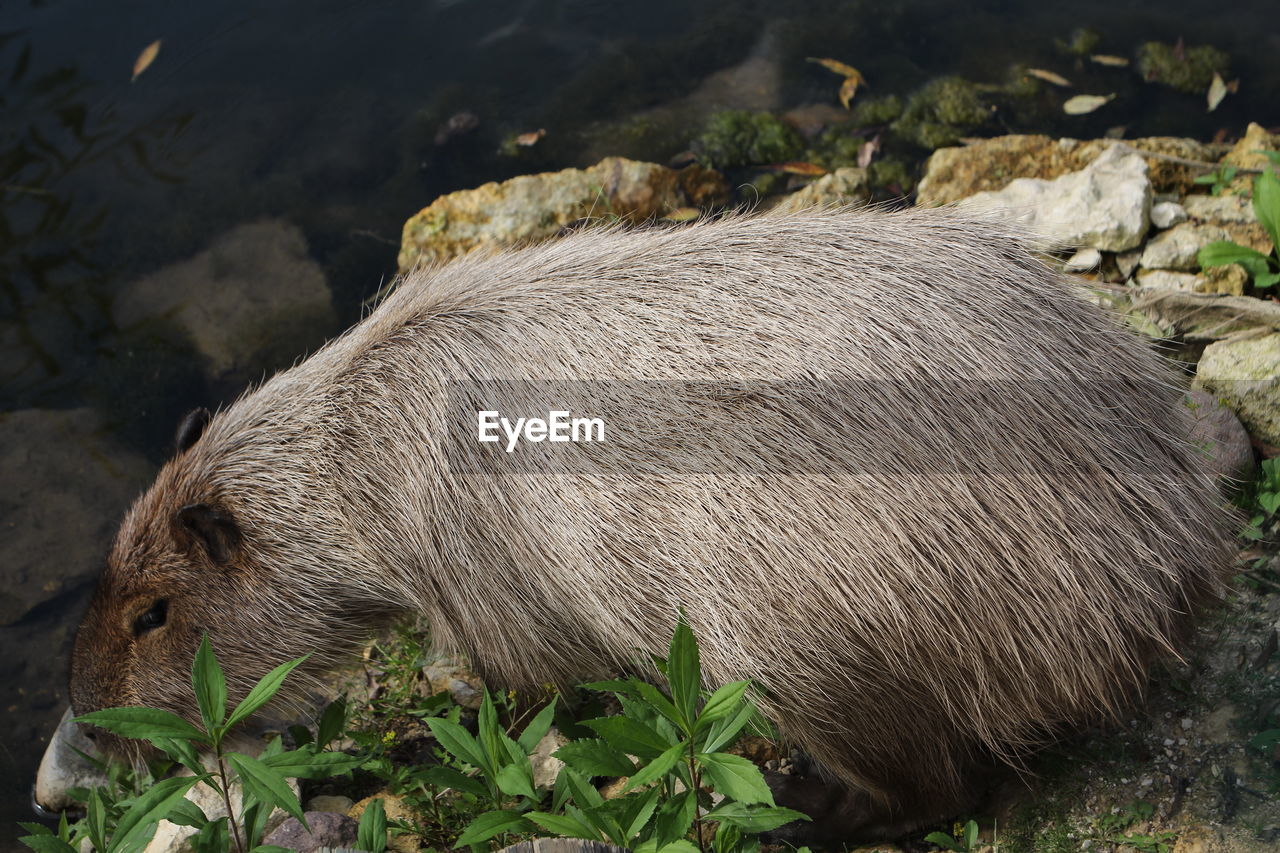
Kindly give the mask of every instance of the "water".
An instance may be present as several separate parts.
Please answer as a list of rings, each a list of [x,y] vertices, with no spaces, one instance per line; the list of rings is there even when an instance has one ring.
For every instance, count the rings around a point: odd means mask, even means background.
[[[412,2],[113,3],[48,0],[0,6],[0,185],[0,452],[7,480],[0,505],[4,534],[0,620],[0,844],[11,847],[13,821],[28,818],[26,803],[35,764],[63,704],[70,634],[117,516],[164,458],[175,424],[193,405],[217,406],[358,318],[363,301],[393,274],[401,223],[439,194],[526,172],[587,165],[611,152],[663,160],[687,147],[697,116],[728,90],[745,105],[780,109],[834,98],[833,79],[803,58],[829,55],[860,67],[875,94],[906,93],[940,73],[999,83],[1013,61],[1058,70],[1091,92],[1121,91],[1121,99],[1090,117],[997,115],[987,132],[1030,131],[1093,137],[1124,124],[1127,136],[1239,134],[1247,120],[1279,125],[1280,81],[1274,60],[1280,47],[1271,0],[1242,0],[1207,17],[1198,4],[1116,0],[1050,4],[1027,0],[958,3],[934,0],[772,3],[675,0],[420,0]],[[1128,54],[1144,39],[1213,44],[1231,53],[1242,90],[1208,116],[1202,101],[1062,57],[1053,46],[1076,26],[1091,26],[1103,36],[1098,52]],[[227,306],[248,325],[282,291],[300,307],[261,340],[218,323]],[[640,113],[667,118],[658,134],[623,134],[615,122]],[[546,139],[513,157],[498,152],[505,137],[546,127]],[[466,112],[479,118],[475,128],[437,145],[436,136],[451,116]],[[140,51],[155,39],[164,40],[155,63],[131,83],[129,74]],[[177,287],[190,306],[155,314]],[[733,67],[718,89],[699,85],[714,71]],[[183,310],[207,314],[200,329],[182,319]],[[234,308],[261,297],[267,301],[246,314]]]

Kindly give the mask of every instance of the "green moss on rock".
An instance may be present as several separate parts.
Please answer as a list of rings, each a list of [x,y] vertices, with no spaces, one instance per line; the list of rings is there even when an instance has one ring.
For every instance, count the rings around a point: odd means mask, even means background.
[[[730,110],[711,114],[703,131],[692,143],[692,148],[701,164],[710,168],[721,169],[751,165],[782,162],[796,159],[804,149],[803,141],[794,129],[770,113]]]
[[[859,127],[871,126],[888,124],[898,119],[903,111],[903,104],[897,94],[873,98],[859,99],[853,109],[851,123]]]
[[[969,134],[989,117],[991,109],[979,94],[978,85],[959,77],[949,76],[936,79],[910,95],[902,115],[892,126],[897,134],[925,148],[934,149],[953,144],[961,137]]]
[[[1164,84],[1188,93],[1206,92],[1212,81],[1214,72],[1226,76],[1229,70],[1230,58],[1228,54],[1214,47],[1206,45],[1185,48],[1180,51],[1174,46],[1155,41],[1144,43],[1137,51],[1137,66],[1144,79]]]

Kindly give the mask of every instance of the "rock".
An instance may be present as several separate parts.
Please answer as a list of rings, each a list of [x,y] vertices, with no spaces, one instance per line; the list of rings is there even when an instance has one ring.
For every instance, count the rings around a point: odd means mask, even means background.
[[[862,168],[846,167],[824,176],[799,190],[784,197],[773,209],[777,211],[794,212],[810,207],[819,207],[870,201],[870,191],[867,179],[867,170]]]
[[[569,741],[553,726],[539,742],[529,756],[533,771],[533,778],[535,787],[548,789],[553,787],[561,769],[566,765],[552,754]]]
[[[1158,234],[1147,242],[1141,257],[1141,266],[1148,269],[1185,270],[1199,270],[1197,255],[1200,249],[1211,242],[1230,239],[1226,229],[1216,225],[1184,222]]]
[[[1134,250],[1115,254],[1115,259],[1117,267],[1122,279],[1127,279],[1131,276],[1138,266],[1141,256],[1140,250]]]
[[[1222,159],[1223,164],[1253,170],[1269,168],[1270,160],[1259,151],[1274,151],[1280,148],[1280,135],[1274,135],[1258,124],[1251,122],[1243,136]],[[1252,189],[1255,176],[1251,174],[1239,174],[1229,185],[1227,192],[1252,194]]]
[[[1166,229],[1186,221],[1188,217],[1187,211],[1180,203],[1164,201],[1154,204],[1151,211],[1151,222],[1154,227],[1160,229]]]
[[[1170,137],[1148,137],[1117,143],[1111,140],[1081,141],[1034,135],[1011,135],[979,141],[968,146],[938,149],[929,159],[925,176],[918,185],[918,205],[935,206],[955,202],[979,192],[1001,190],[1016,178],[1054,179],[1086,167],[1107,150],[1114,148],[1141,156],[1148,166],[1148,178],[1154,190],[1162,192],[1174,190],[1181,194],[1194,188],[1194,180],[1202,170],[1144,154],[1148,152],[1200,161],[1217,160],[1211,148],[1194,140]]]
[[[1211,392],[1237,413],[1251,435],[1269,444],[1280,445],[1280,332],[1259,337],[1218,341],[1207,346],[1198,365],[1195,387]]]
[[[604,222],[621,220],[636,223],[659,218],[691,203],[680,173],[663,166],[611,157],[586,170],[574,169],[520,176],[501,183],[490,182],[474,189],[459,191],[441,197],[405,222],[399,260],[402,272],[419,265],[443,262],[482,247],[493,248],[549,239],[571,224],[590,218]],[[705,183],[707,169],[696,172]]]
[[[429,696],[444,692],[448,692],[455,703],[470,710],[478,710],[483,702],[484,685],[478,676],[469,670],[458,660],[446,659],[429,664],[421,669],[421,675],[425,683],[425,695]]]
[[[1153,287],[1142,291],[1133,307],[1161,325],[1170,327],[1187,341],[1210,341],[1219,340],[1248,330],[1261,328],[1280,331],[1280,304],[1250,297],[1195,293]]]
[[[1139,270],[1136,276],[1136,282],[1139,287],[1197,292],[1201,279],[1193,273],[1174,272],[1165,270]]]
[[[958,206],[963,209],[1014,220],[1028,228],[1046,246],[1090,247],[1113,252],[1125,251],[1139,245],[1148,228],[1152,187],[1146,176],[1146,165],[1142,158],[1111,147],[1085,169],[1053,180],[1021,179],[1014,181],[1001,191],[981,193],[961,201]]]
[[[1250,200],[1241,196],[1224,194],[1219,196],[1203,195],[1192,195],[1185,198],[1184,206],[1188,214],[1192,219],[1220,224],[1248,224],[1258,222]]]
[[[336,330],[337,321],[322,268],[309,256],[302,230],[280,219],[235,227],[191,259],[166,267],[126,286],[115,301],[112,314],[120,329],[135,332],[177,332],[191,342],[203,357],[207,374],[214,379],[236,368],[259,374],[263,369],[286,366],[308,347],[317,345]]]
[[[79,803],[66,793],[72,788],[89,788],[109,785],[108,779],[104,771],[84,758],[80,753],[95,755],[95,746],[83,733],[78,725],[72,722],[73,714],[68,706],[43,756],[37,774],[33,796],[39,806],[53,813],[79,807]]]
[[[351,798],[344,796],[320,795],[311,798],[305,805],[305,812],[328,812],[346,815],[355,804]]]
[[[1184,401],[1195,417],[1195,423],[1190,437],[1191,443],[1201,448],[1211,461],[1214,477],[1226,493],[1233,494],[1254,477],[1257,466],[1248,433],[1234,412],[1212,395],[1200,390],[1191,390],[1184,396]]]
[[[1099,250],[1092,248],[1088,248],[1077,251],[1064,263],[1064,270],[1073,273],[1079,273],[1088,272],[1098,268],[1102,262],[1102,256]]]
[[[17,623],[37,606],[84,587],[95,577],[121,514],[155,472],[144,458],[112,441],[95,411],[85,408],[68,410],[28,410],[0,413],[0,482],[7,484],[0,496],[3,531],[0,540],[0,625]]]
[[[313,853],[328,848],[355,848],[359,825],[357,821],[345,815],[327,811],[305,811],[307,829],[294,817],[288,817],[274,830],[263,837],[263,844],[276,846],[302,853]]]

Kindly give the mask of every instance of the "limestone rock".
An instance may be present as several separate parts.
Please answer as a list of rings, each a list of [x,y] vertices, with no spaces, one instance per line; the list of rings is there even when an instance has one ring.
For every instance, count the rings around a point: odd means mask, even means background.
[[[1078,251],[1064,263],[1064,271],[1075,273],[1082,273],[1091,271],[1098,268],[1102,262],[1102,256],[1099,250],[1092,248],[1086,248]]]
[[[1220,224],[1243,224],[1256,223],[1257,219],[1250,200],[1238,195],[1223,194],[1218,196],[1206,195],[1193,195],[1185,198],[1184,206],[1188,214],[1192,219]]]
[[[1109,148],[1086,168],[1050,181],[1029,178],[1015,180],[1002,191],[981,193],[961,201],[958,206],[962,209],[1013,220],[1026,227],[1046,246],[1092,247],[1106,251],[1121,252],[1139,245],[1148,228],[1152,189],[1146,175],[1146,165],[1142,158],[1118,148]]]
[[[1191,292],[1199,292],[1198,287],[1202,280],[1193,273],[1176,272],[1165,270],[1139,270],[1136,276],[1136,282],[1139,287],[1144,288],[1164,289]]]
[[[1154,204],[1151,211],[1151,221],[1154,228],[1165,229],[1186,221],[1188,217],[1188,213],[1182,205],[1175,202],[1165,201]]]
[[[1184,222],[1158,234],[1147,242],[1141,257],[1141,266],[1147,269],[1184,270],[1195,270],[1199,268],[1197,257],[1199,250],[1210,242],[1230,239],[1226,229],[1216,225],[1188,223]]]
[[[1237,413],[1251,435],[1269,444],[1280,445],[1280,332],[1259,337],[1218,341],[1207,346],[1197,368],[1196,386],[1214,394]]]
[[[286,366],[308,347],[317,345],[336,330],[337,322],[324,272],[309,255],[302,230],[279,219],[236,227],[214,241],[212,245],[189,260],[166,267],[126,286],[113,305],[114,322],[124,330],[164,333],[172,330],[189,339],[203,357],[208,375],[218,377],[235,368],[260,373],[263,369]]]
[[[867,182],[867,170],[862,168],[846,167],[826,175],[797,191],[783,198],[773,209],[782,212],[794,212],[813,207],[820,207],[869,201],[870,195],[870,188]]]
[[[566,226],[585,220],[641,222],[660,218],[676,209],[694,204],[689,196],[690,174],[698,178],[694,183],[705,188],[710,171],[694,167],[681,173],[660,165],[610,157],[588,169],[568,169],[558,172],[526,175],[442,196],[405,222],[399,260],[400,270],[406,271],[418,265],[443,262],[481,247],[495,248],[545,240],[558,235]]]

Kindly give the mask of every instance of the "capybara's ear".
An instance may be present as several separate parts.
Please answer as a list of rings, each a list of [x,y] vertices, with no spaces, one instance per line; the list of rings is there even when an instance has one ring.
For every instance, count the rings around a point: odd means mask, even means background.
[[[189,412],[180,423],[175,436],[175,445],[176,453],[180,455],[192,447],[203,434],[211,418],[210,412],[205,407],[199,407]]]
[[[241,537],[237,523],[230,513],[203,503],[183,506],[175,515],[176,527],[189,539],[193,539],[199,542],[211,560],[219,564],[228,562],[239,544]]]

